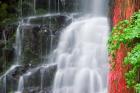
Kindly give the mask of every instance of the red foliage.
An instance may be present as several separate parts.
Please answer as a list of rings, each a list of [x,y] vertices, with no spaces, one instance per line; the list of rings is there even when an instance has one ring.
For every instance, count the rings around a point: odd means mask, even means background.
[[[121,45],[120,49],[116,52],[116,59],[114,60],[115,64],[114,68],[110,71],[109,76],[109,93],[132,93],[134,92],[130,91],[131,90],[127,88],[126,85],[124,73],[127,71],[127,67],[124,66],[123,63],[124,58],[126,55],[127,50],[124,45],[125,44],[121,44]]]
[[[133,13],[133,9],[130,7],[129,6],[126,10],[125,15],[126,13],[126,19],[128,19]]]
[[[113,18],[113,25],[117,24],[119,20],[121,20],[119,16],[120,16],[121,11],[119,7],[115,7],[113,12],[114,12],[115,17],[114,15]]]
[[[113,67],[110,71],[108,79],[109,79],[109,93],[133,93],[135,92],[131,89],[128,89],[126,85],[125,76],[125,72],[127,71],[127,67],[124,66],[123,63],[124,58],[126,55],[128,51],[127,47],[126,49],[125,46],[126,45],[122,44],[120,45],[120,49],[117,50],[115,59],[111,60],[113,59],[111,57],[110,60],[114,66]],[[120,20],[127,19],[131,16],[134,11],[135,11],[133,6],[136,6],[134,5],[136,4],[131,2],[135,0],[115,0],[115,2],[113,12],[113,25],[115,26]]]
[[[115,0],[115,2],[113,10],[113,25],[116,25],[120,20],[129,19],[130,17],[136,9],[134,9],[139,7],[137,6],[135,6],[135,2],[132,2],[135,0],[126,0],[128,1],[122,0]]]

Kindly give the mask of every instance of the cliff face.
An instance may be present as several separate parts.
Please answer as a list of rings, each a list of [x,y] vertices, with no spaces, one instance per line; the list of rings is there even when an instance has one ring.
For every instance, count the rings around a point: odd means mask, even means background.
[[[116,25],[114,24],[119,23],[117,22],[124,19],[128,19],[134,12],[139,10],[140,8],[140,4],[139,0],[114,0],[112,14],[113,12],[113,19],[112,17],[113,21],[113,25]]]
[[[124,58],[126,55],[128,51],[128,50],[125,46],[124,44],[121,44],[119,49],[117,50],[116,54],[115,59],[111,60],[112,59],[110,56],[110,60],[111,64],[114,64],[114,67],[111,67],[111,69],[109,75],[109,93],[134,93],[134,90],[132,89],[128,89],[126,85],[125,76],[125,72],[127,71],[127,67],[124,67],[123,62]],[[120,21],[125,19],[129,19],[130,17],[134,12],[139,10],[140,8],[140,4],[139,0],[114,0],[113,5],[112,14],[113,26],[114,26]]]

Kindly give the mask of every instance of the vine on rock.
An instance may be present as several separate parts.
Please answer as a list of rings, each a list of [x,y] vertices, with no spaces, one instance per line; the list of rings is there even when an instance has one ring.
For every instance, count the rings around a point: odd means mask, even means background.
[[[124,63],[129,67],[129,71],[127,72],[126,72],[125,76],[127,84],[128,87],[132,87],[136,89],[137,93],[140,93],[140,83],[138,83],[137,76],[139,72],[140,64],[140,11],[135,13],[134,14],[129,20],[125,20],[121,21],[113,28],[112,33],[108,41],[108,46],[109,44],[108,49],[109,53],[113,59],[116,57],[116,53],[119,48],[120,48],[121,44],[123,44],[130,50],[127,55],[124,59]]]
[[[140,83],[138,83],[137,79],[137,75],[139,74],[137,74],[140,67],[140,43],[138,44],[133,48],[131,52],[128,52],[128,56],[126,57],[125,58],[124,63],[125,61],[125,64],[131,65],[131,69],[126,73],[126,79],[128,87],[133,87],[138,91],[136,92],[140,93]]]

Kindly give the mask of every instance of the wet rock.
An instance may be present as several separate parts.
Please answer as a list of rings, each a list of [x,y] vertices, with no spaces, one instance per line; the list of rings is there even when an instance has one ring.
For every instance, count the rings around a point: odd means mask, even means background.
[[[18,86],[20,76],[21,76],[27,72],[28,70],[32,68],[32,66],[30,65],[19,66],[21,65],[17,66],[4,74],[4,75],[0,77],[0,93],[8,93],[12,91],[16,91]]]
[[[55,65],[48,66],[46,65],[47,66],[42,66],[37,69],[34,69],[32,73],[32,75],[31,75],[27,77],[26,77],[25,81],[24,85],[25,84],[24,90],[25,92],[23,93],[51,93],[51,88],[53,87],[51,87],[53,83],[54,76],[57,68],[57,66]]]
[[[3,50],[2,54],[3,52],[3,57],[6,62],[11,62],[13,59],[14,53],[14,49],[12,48],[3,48],[2,52]]]
[[[5,45],[4,41],[2,40],[0,40],[0,58],[2,55],[2,49]]]
[[[4,40],[0,40],[0,49],[4,47],[5,45],[5,44]]]
[[[27,23],[29,22],[30,25],[23,25],[22,28],[21,28],[24,34],[23,43],[23,54],[22,63],[25,64],[31,63],[32,64],[36,65],[40,63],[41,62],[46,62],[47,60],[47,59],[46,55],[50,53],[50,51],[51,51],[56,48],[59,38],[60,32],[61,34],[62,29],[68,25],[68,23],[70,23],[72,19],[67,16],[69,15],[65,15],[53,14],[55,15],[45,16],[41,16],[29,17],[30,21],[27,21],[29,19],[24,19],[25,24],[29,24]]]
[[[20,76],[23,76],[24,74],[24,85],[25,83],[24,88],[25,88],[23,93],[51,93],[50,90],[51,92],[51,87],[53,82],[54,76],[57,68],[55,64],[53,65],[48,66],[46,65],[47,66],[42,66],[37,68],[33,68],[33,66],[29,64],[30,65],[18,66],[17,66],[13,69],[8,72],[7,73],[6,75],[1,78],[3,79],[0,79],[0,93],[8,93],[12,91],[17,91],[19,80]],[[26,75],[30,70],[32,74],[28,76]]]
[[[25,0],[22,2],[22,10],[23,8],[22,13],[23,15],[21,16],[27,17],[25,16],[38,15],[49,13],[59,13],[57,12],[65,13],[69,13],[76,12],[81,9],[80,2],[81,0],[34,0],[37,2]],[[35,9],[34,7],[34,3],[36,3]],[[83,0],[84,1],[86,0]]]
[[[18,84],[19,74],[17,72],[18,68],[22,67],[20,66],[19,66],[15,67],[15,68],[8,71],[2,76],[0,78],[0,83],[1,81],[0,88],[0,93],[10,93],[8,92],[16,90]],[[17,75],[14,75],[15,74]],[[11,91],[11,89],[12,89],[12,90]]]
[[[24,90],[23,93],[52,93],[51,89],[52,91],[52,88],[50,87],[42,89],[41,89],[38,87],[31,87],[31,88]]]

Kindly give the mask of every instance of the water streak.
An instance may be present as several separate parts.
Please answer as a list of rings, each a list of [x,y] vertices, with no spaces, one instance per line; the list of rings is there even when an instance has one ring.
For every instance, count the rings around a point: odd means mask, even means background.
[[[36,14],[36,0],[32,1],[34,2],[33,5],[34,3],[33,7],[34,5],[34,14]]]
[[[15,58],[15,62],[16,64],[20,64],[21,63],[21,59],[22,47],[22,40],[24,35],[21,29],[21,26],[20,23],[16,31],[16,37],[15,50],[15,54],[16,54]]]
[[[92,9],[90,11],[92,16],[88,17],[83,17],[77,20],[70,25],[62,32],[59,42],[58,47],[54,50],[53,54],[54,62],[57,63],[58,68],[55,76],[53,89],[53,93],[107,93],[107,74],[108,72],[107,47],[106,47],[109,28],[108,18],[101,12],[104,12],[104,4],[103,0],[91,0],[90,2],[92,6],[87,7]],[[89,3],[89,1],[84,1],[85,3]]]
[[[18,92],[15,93],[22,93],[24,89],[24,79],[22,75],[19,80],[18,88]]]
[[[59,44],[56,50],[54,51],[55,61],[58,65],[58,69],[55,77],[54,84],[53,93],[103,93],[102,91],[106,90],[107,86],[107,79],[103,79],[107,77],[107,70],[108,72],[107,65],[107,56],[106,45],[109,28],[107,18],[105,17],[92,17],[94,18],[90,18],[74,22],[69,26],[65,29],[61,36]]]
[[[108,68],[107,61],[108,63],[107,56],[107,51],[106,46],[109,28],[108,18],[106,17],[104,13],[106,12],[104,6],[106,3],[104,2],[109,0],[83,0],[82,4],[88,4],[84,6],[83,6],[87,12],[86,11],[86,15],[90,15],[91,16],[85,16],[75,20],[74,18],[73,22],[67,27],[65,28],[61,34],[58,46],[52,53],[49,59],[50,62],[46,62],[48,63],[52,63],[53,64],[48,64],[45,66],[38,66],[30,71],[21,76],[18,83],[18,88],[16,93],[23,93],[24,89],[26,86],[24,84],[32,74],[40,70],[39,75],[42,77],[39,77],[39,81],[40,81],[38,85],[40,87],[40,91],[43,92],[47,92],[43,90],[46,88],[45,83],[45,76],[46,78],[45,72],[47,72],[48,68],[52,66],[57,64],[57,69],[54,80],[53,89],[53,93],[107,93],[107,78]],[[24,34],[22,30],[21,31],[21,24],[19,24],[19,25],[16,32],[16,42],[15,46],[16,54],[16,64],[20,64],[21,63],[22,51],[22,45]],[[64,14],[60,14],[60,1],[65,7],[65,0],[54,0],[58,2],[56,2],[56,10],[58,13],[51,14],[51,13],[43,15],[38,16],[34,16],[28,17],[27,25],[30,24],[30,21],[37,18],[42,17],[48,17],[57,16],[62,15]],[[52,29],[50,29],[51,34],[51,36],[50,47],[52,51],[53,45],[52,46],[53,40],[53,34],[51,30]],[[51,0],[49,0],[49,8],[49,12],[51,12]],[[11,71],[11,70],[16,69],[15,64],[5,75]],[[34,13],[36,10],[36,0],[34,0]],[[49,27],[50,28],[52,27],[51,26],[52,24],[50,20]],[[22,25],[26,25],[27,24],[22,24]],[[5,80],[6,82],[6,78],[5,76]],[[6,89],[6,84],[5,87]]]

